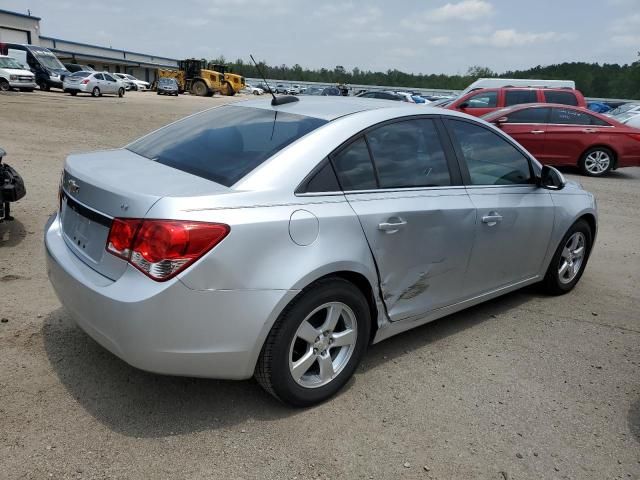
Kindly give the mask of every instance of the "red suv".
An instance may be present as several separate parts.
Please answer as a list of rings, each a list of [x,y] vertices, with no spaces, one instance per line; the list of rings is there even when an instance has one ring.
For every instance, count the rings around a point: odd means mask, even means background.
[[[474,90],[455,100],[445,107],[448,109],[455,110],[476,116],[481,116],[499,109],[516,105],[532,103],[553,103],[586,108],[586,100],[580,91],[567,88],[529,88],[503,87],[497,88]]]

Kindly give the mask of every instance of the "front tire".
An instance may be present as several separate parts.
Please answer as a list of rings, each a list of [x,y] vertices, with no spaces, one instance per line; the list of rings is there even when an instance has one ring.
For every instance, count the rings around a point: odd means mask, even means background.
[[[371,317],[368,303],[364,295],[355,285],[341,278],[328,278],[319,281],[307,288],[286,307],[274,325],[263,347],[255,372],[256,379],[265,390],[283,402],[296,407],[306,407],[326,400],[339,391],[352,376],[366,351],[369,340]]]
[[[606,175],[612,168],[614,163],[614,155],[612,151],[605,147],[595,147],[586,151],[581,158],[578,165],[582,173],[587,176],[598,177]]]
[[[209,92],[209,90],[206,84],[202,81],[197,81],[192,85],[191,89],[191,93],[197,96],[204,97],[205,95],[206,97]]]
[[[122,98],[125,94],[125,92],[124,88],[119,88],[118,93],[118,97]]]
[[[560,243],[551,261],[542,284],[545,291],[552,295],[561,295],[569,292],[575,287],[583,274],[591,251],[593,239],[593,233],[588,223],[584,220],[579,220],[571,226]]]
[[[0,79],[0,91],[5,92],[9,91],[10,90],[10,86],[9,82],[5,79]]]

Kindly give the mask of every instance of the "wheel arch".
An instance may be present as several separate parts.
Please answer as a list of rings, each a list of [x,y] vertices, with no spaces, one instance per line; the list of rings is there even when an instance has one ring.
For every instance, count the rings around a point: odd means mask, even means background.
[[[302,294],[318,282],[332,277],[344,279],[351,283],[362,292],[367,301],[371,315],[370,342],[374,339],[380,325],[381,315],[384,320],[384,307],[376,289],[364,267],[359,267],[355,265],[348,265],[338,264],[324,268],[305,276],[293,288],[297,293],[279,304],[269,317],[256,342],[251,358],[251,370],[255,369],[260,353],[269,334],[284,310]]]

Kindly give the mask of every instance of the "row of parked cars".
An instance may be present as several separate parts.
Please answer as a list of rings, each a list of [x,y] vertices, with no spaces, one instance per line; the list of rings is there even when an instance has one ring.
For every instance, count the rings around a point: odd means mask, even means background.
[[[589,110],[589,105],[581,92],[575,88],[575,82],[552,80],[481,79],[469,87],[457,97],[425,98],[411,92],[375,91],[361,92],[357,96],[361,97],[424,104],[462,112],[481,118],[503,130],[531,152],[540,162],[557,166],[577,166],[583,174],[590,176],[602,176],[617,168],[640,165],[640,102],[621,105],[603,114]]]

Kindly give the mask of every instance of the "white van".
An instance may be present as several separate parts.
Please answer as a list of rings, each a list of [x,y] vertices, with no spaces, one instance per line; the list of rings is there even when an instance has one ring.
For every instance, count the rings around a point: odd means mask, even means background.
[[[575,81],[567,80],[552,80],[530,79],[518,79],[496,78],[482,78],[477,80],[467,87],[459,96],[462,96],[474,90],[486,88],[516,87],[559,88],[575,89]]]
[[[13,58],[5,55],[0,55],[0,91],[8,91],[13,88],[23,91],[33,91],[33,89],[37,87],[35,80],[35,76],[31,71],[23,69],[25,68]]]

